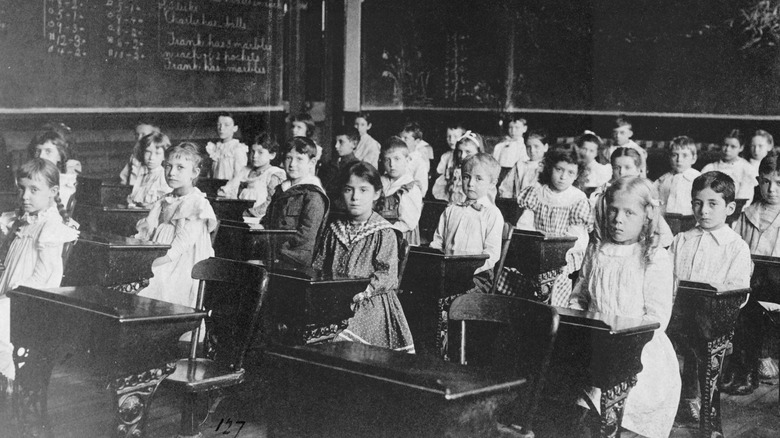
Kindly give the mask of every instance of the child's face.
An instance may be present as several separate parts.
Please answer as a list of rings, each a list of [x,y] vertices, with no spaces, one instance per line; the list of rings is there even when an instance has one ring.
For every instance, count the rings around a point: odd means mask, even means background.
[[[709,231],[715,230],[725,225],[727,217],[735,211],[736,206],[735,202],[726,203],[722,195],[708,187],[693,194],[692,205],[693,213],[699,225],[703,229]]]
[[[308,132],[307,127],[305,123],[301,121],[293,121],[291,127],[291,132],[294,137],[307,137]]]
[[[469,157],[477,154],[478,150],[476,145],[469,141],[464,141],[458,146],[458,150],[460,153],[461,161],[462,161]]]
[[[509,136],[513,139],[520,139],[524,135],[527,130],[527,126],[523,122],[519,121],[513,121],[509,123],[508,132]]]
[[[195,167],[190,159],[183,155],[176,155],[171,157],[164,163],[165,175],[167,184],[173,189],[174,193],[178,195],[187,192],[193,185],[193,181],[200,174],[200,169]]]
[[[485,166],[478,164],[469,168],[464,168],[461,174],[463,190],[469,200],[475,200],[487,196],[488,193],[491,187],[495,185],[495,181],[492,180]]]
[[[400,149],[394,149],[384,155],[383,161],[387,175],[392,179],[396,179],[398,178],[407,172],[408,166],[411,160],[407,153]]]
[[[696,160],[696,156],[689,148],[674,148],[671,153],[670,161],[672,172],[676,174],[684,172],[691,168]]]
[[[641,202],[641,198],[632,195],[626,191],[620,191],[615,193],[612,201],[609,205],[607,210],[608,232],[610,237],[614,243],[621,244],[632,244],[638,242],[644,225],[646,221],[646,212]]]
[[[339,135],[336,139],[335,147],[337,152],[339,156],[346,156],[353,153],[356,146],[349,138],[348,136],[344,135]]]
[[[270,153],[264,146],[260,144],[256,144],[252,146],[251,158],[252,166],[258,168],[268,165],[276,157],[276,153]]]
[[[217,130],[219,138],[224,141],[232,139],[234,135],[238,131],[238,126],[234,122],[233,118],[226,116],[218,116]]]
[[[543,143],[540,139],[535,137],[531,137],[526,141],[526,145],[528,156],[531,161],[541,161],[548,150],[548,145]]]
[[[767,154],[771,148],[769,144],[768,140],[765,136],[761,135],[757,135],[752,138],[751,143],[751,155],[753,159],[760,160],[764,158]]]
[[[151,134],[156,131],[155,127],[151,125],[147,124],[140,124],[136,126],[135,131],[137,139],[138,140],[147,135]]]
[[[62,159],[60,154],[56,146],[50,141],[47,141],[44,143],[36,146],[36,157],[40,158],[45,159],[57,165]]]
[[[407,131],[403,131],[402,133],[401,131],[400,137],[406,144],[410,151],[415,151],[416,149],[417,144],[419,140],[415,139],[412,132]]]
[[[734,160],[738,158],[739,153],[743,150],[744,146],[740,144],[738,139],[734,138],[725,138],[721,149],[724,161],[729,162]]]
[[[20,178],[17,182],[22,208],[25,213],[37,213],[55,204],[55,198],[59,191],[59,187],[55,186],[49,187],[45,180],[39,177],[33,178]]]
[[[585,164],[589,164],[595,160],[597,156],[598,152],[598,145],[593,142],[583,142],[582,146],[578,150],[578,154],[581,161]]]
[[[350,217],[355,220],[364,221],[369,218],[373,210],[374,203],[379,199],[380,193],[366,180],[354,175],[351,175],[343,190],[343,199],[348,211]]]
[[[622,156],[614,159],[612,164],[613,174],[613,180],[617,180],[619,178],[627,176],[639,176],[640,172],[633,158],[626,156]]]
[[[358,131],[361,137],[366,135],[370,129],[371,129],[372,125],[366,121],[367,120],[361,117],[357,117],[354,122],[354,126]]]
[[[464,134],[464,130],[459,128],[447,128],[446,137],[447,143],[450,149],[454,150],[457,142]]]
[[[577,177],[578,171],[578,165],[562,161],[555,164],[552,169],[551,178],[551,188],[557,192],[561,192],[569,188],[573,183]]]
[[[147,168],[151,170],[156,169],[161,166],[164,159],[164,149],[152,144],[148,146],[144,152],[144,163]]]
[[[293,149],[285,156],[285,170],[289,179],[294,183],[298,182],[302,179],[311,175],[313,171],[315,158],[311,158],[305,153],[300,153]]]
[[[621,146],[628,143],[633,134],[632,130],[627,126],[619,126],[613,129],[613,137],[617,144]]]
[[[768,204],[775,205],[780,205],[780,172],[774,172],[772,173],[764,173],[758,176],[759,187],[762,197]]]

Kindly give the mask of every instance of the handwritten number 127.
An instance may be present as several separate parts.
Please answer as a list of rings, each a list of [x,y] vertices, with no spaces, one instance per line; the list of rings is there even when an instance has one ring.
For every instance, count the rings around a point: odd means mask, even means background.
[[[224,419],[223,417],[220,421],[215,430],[215,432],[219,432],[224,423],[225,427],[222,433],[224,435],[230,434],[230,429],[233,424],[232,418]],[[241,430],[245,424],[245,421],[235,421],[235,424],[240,426],[239,427],[235,434],[234,438],[237,438]]]

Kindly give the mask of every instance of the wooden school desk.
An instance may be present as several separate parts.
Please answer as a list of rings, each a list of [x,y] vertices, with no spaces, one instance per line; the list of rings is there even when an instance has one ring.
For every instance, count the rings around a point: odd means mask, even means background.
[[[663,216],[671,230],[673,235],[677,235],[678,233],[687,231],[691,229],[696,226],[696,218],[692,215],[684,215],[673,213],[667,213]]]
[[[112,234],[123,236],[133,236],[136,232],[136,223],[148,215],[149,209],[127,207],[127,196],[132,192],[132,186],[122,185],[109,180],[79,176],[77,182],[77,188],[75,196],[75,207],[73,213],[73,219],[80,223],[82,231]]]
[[[204,193],[208,197],[212,198],[216,198],[218,190],[226,184],[227,184],[228,180],[224,179],[208,178],[198,178],[195,185],[198,189]]]
[[[686,346],[695,349],[699,376],[701,399],[700,422],[700,437],[709,437],[715,432],[722,434],[720,406],[720,394],[717,384],[722,368],[724,357],[731,340],[741,304],[745,303],[750,289],[729,290],[722,286],[684,281],[680,281],[674,304],[671,321],[667,330],[669,336]]]
[[[776,303],[780,303],[780,257],[751,255],[754,263],[754,269],[751,281],[751,286],[754,292],[750,299]],[[767,315],[773,315],[765,318],[774,328],[775,334],[779,331],[780,327],[775,316],[777,312],[767,312]]]
[[[218,220],[242,221],[244,211],[253,207],[255,201],[250,200],[232,199],[217,197],[207,197],[214,211]]]
[[[278,266],[271,273],[263,321],[264,331],[271,341],[292,345],[303,345],[326,341],[332,339],[336,332],[346,327],[346,321],[355,314],[352,308],[353,296],[364,291],[370,282],[370,278],[349,278],[324,276],[321,272],[310,269],[284,269]]]
[[[520,274],[519,286],[513,295],[519,297],[549,304],[554,280],[563,270],[566,265],[566,252],[576,244],[577,237],[571,236],[551,236],[537,231],[515,230],[512,235],[504,266],[517,269]]]
[[[474,254],[444,253],[436,249],[413,246],[410,250],[400,288],[399,299],[401,303],[415,343],[416,351],[421,354],[426,353],[438,354],[439,348],[438,323],[438,299],[462,294],[474,287],[472,279],[476,269],[483,265],[488,258],[488,254]]]
[[[330,436],[353,437],[378,436],[462,437],[469,436],[498,436],[496,413],[499,402],[509,402],[526,383],[526,379],[510,371],[504,372],[449,363],[431,356],[407,354],[369,345],[347,342],[339,342],[305,347],[270,345],[265,356],[274,386],[272,407],[268,416],[270,432],[295,430],[294,436]]]
[[[424,200],[419,224],[421,243],[426,244],[430,243],[436,230],[441,215],[449,204],[445,201],[439,200]]]
[[[82,232],[72,248],[64,267],[63,286],[83,286],[96,285],[108,287],[119,287],[144,280],[152,277],[151,265],[155,259],[166,255],[171,246],[128,237],[106,234],[94,234]]]
[[[243,222],[225,220],[220,223],[213,245],[216,257],[243,261],[258,260],[264,263],[268,269],[272,269],[276,264],[281,262],[279,252],[282,244],[295,235],[296,230],[285,230],[263,229],[255,227]]]
[[[641,355],[644,345],[652,339],[655,330],[660,327],[660,323],[556,307],[560,318],[560,323],[550,363],[550,369],[546,386],[552,391],[562,391],[577,396],[570,391],[591,386],[601,389],[600,405],[601,419],[594,436],[612,436],[620,427],[626,399],[631,389],[636,383],[636,375],[642,370]]]
[[[158,384],[174,371],[178,356],[177,345],[180,335],[195,328],[206,314],[186,307],[106,289],[98,286],[36,289],[23,286],[9,292],[11,311],[11,342],[15,345],[14,359],[16,366],[16,390],[13,395],[17,422],[21,429],[20,436],[35,429],[43,432],[44,436],[53,436],[47,409],[47,390],[52,369],[68,352],[87,357],[90,370],[105,383],[113,399],[114,420],[106,436],[134,437],[142,436],[150,405]]]

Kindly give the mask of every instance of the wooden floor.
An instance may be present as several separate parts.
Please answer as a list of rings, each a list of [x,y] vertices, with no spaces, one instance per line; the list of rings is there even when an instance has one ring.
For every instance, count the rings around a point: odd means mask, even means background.
[[[56,368],[50,385],[49,410],[53,421],[55,437],[82,438],[110,436],[106,426],[110,423],[109,397],[96,383],[66,366]],[[780,408],[778,404],[778,382],[774,381],[769,384],[763,384],[751,396],[722,396],[724,436],[728,438],[780,437]],[[255,384],[254,388],[247,386],[238,393],[222,402],[215,413],[202,428],[204,437],[268,437],[261,413],[261,407],[264,402],[259,386]],[[175,395],[161,387],[156,396],[147,430],[149,437],[174,437],[178,429],[179,415],[179,401]],[[0,415],[0,438],[16,438],[17,432],[10,410],[6,408]],[[675,438],[695,437],[697,431],[689,426],[676,425],[671,436]],[[238,422],[245,422],[240,431]]]

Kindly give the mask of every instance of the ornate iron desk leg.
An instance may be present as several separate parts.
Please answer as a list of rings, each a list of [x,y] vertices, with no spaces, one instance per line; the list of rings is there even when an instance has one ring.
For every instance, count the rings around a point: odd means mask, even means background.
[[[50,419],[48,415],[47,400],[47,393],[52,371],[55,361],[56,352],[51,350],[32,350],[22,347],[15,347],[13,355],[16,377],[14,381],[13,407],[20,437],[53,437]]]
[[[598,436],[603,437],[619,437],[626,399],[631,389],[635,386],[637,381],[636,376],[632,376],[629,380],[621,383],[611,388],[607,389],[602,388],[600,402],[601,420],[599,425]]]
[[[708,342],[700,347],[706,350],[698,356],[702,358],[699,364],[699,378],[701,401],[700,424],[700,437],[722,436],[722,429],[720,411],[720,395],[717,384],[721,371],[726,350],[733,334],[733,332]]]
[[[160,367],[142,373],[117,379],[109,384],[109,390],[114,398],[116,409],[115,423],[112,427],[111,435],[120,438],[138,438],[143,436],[149,409],[155,392],[159,384],[175,370],[177,364],[173,362]]]

